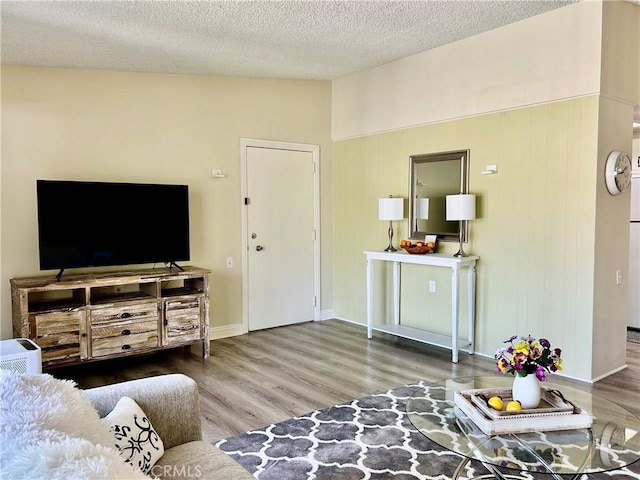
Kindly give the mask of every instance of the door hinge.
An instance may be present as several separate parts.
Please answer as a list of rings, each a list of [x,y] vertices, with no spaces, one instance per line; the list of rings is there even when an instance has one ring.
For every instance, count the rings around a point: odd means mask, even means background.
[[[317,234],[315,229],[314,228],[312,235],[313,241],[316,241],[317,239]]]
[[[250,198],[246,197],[244,199],[244,205],[249,205],[249,199]]]
[[[312,174],[315,174],[316,172],[316,162],[312,162]]]
[[[315,296],[313,296],[313,305],[314,307],[317,306],[317,297]]]

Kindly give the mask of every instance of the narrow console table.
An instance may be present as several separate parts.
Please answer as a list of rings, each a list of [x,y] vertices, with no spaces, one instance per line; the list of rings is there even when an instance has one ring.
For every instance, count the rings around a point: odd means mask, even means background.
[[[458,363],[458,349],[463,349],[470,354],[474,353],[475,310],[475,265],[479,257],[475,256],[459,257],[443,254],[427,254],[421,255],[402,252],[391,252],[365,251],[367,266],[367,336],[371,339],[374,330],[421,342],[448,348],[452,350],[452,363]],[[450,268],[452,272],[451,283],[451,336],[443,335],[416,328],[401,325],[400,318],[400,271],[402,263],[406,263],[438,267]],[[373,325],[373,261],[393,262],[393,324]],[[467,268],[467,280],[468,284],[467,293],[467,338],[459,338],[458,332],[460,295],[459,291],[460,279],[460,272],[462,268]]]

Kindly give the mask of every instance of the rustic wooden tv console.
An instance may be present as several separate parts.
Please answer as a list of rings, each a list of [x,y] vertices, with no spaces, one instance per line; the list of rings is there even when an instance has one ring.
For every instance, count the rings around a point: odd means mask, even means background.
[[[48,276],[11,279],[13,335],[17,338],[29,338],[41,346],[43,369],[113,358],[202,343],[203,358],[209,357],[209,309],[208,270],[195,267],[184,267],[183,272],[176,269],[161,268],[92,274],[65,275],[58,281],[55,276]]]

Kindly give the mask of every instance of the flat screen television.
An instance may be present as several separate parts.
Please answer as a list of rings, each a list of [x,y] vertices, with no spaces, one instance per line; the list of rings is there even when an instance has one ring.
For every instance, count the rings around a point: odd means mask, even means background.
[[[170,265],[190,259],[188,185],[182,185],[44,180],[37,180],[38,233],[40,270],[59,269],[61,276],[63,269],[86,267],[156,263],[163,262]]]

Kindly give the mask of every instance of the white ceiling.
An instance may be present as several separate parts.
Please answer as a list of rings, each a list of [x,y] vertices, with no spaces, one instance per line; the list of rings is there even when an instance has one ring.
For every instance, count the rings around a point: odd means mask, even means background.
[[[578,0],[410,0],[373,0],[209,1],[106,1],[11,1],[1,0],[1,19],[2,63],[11,64],[214,75],[311,79],[333,79],[361,71],[567,5]]]

